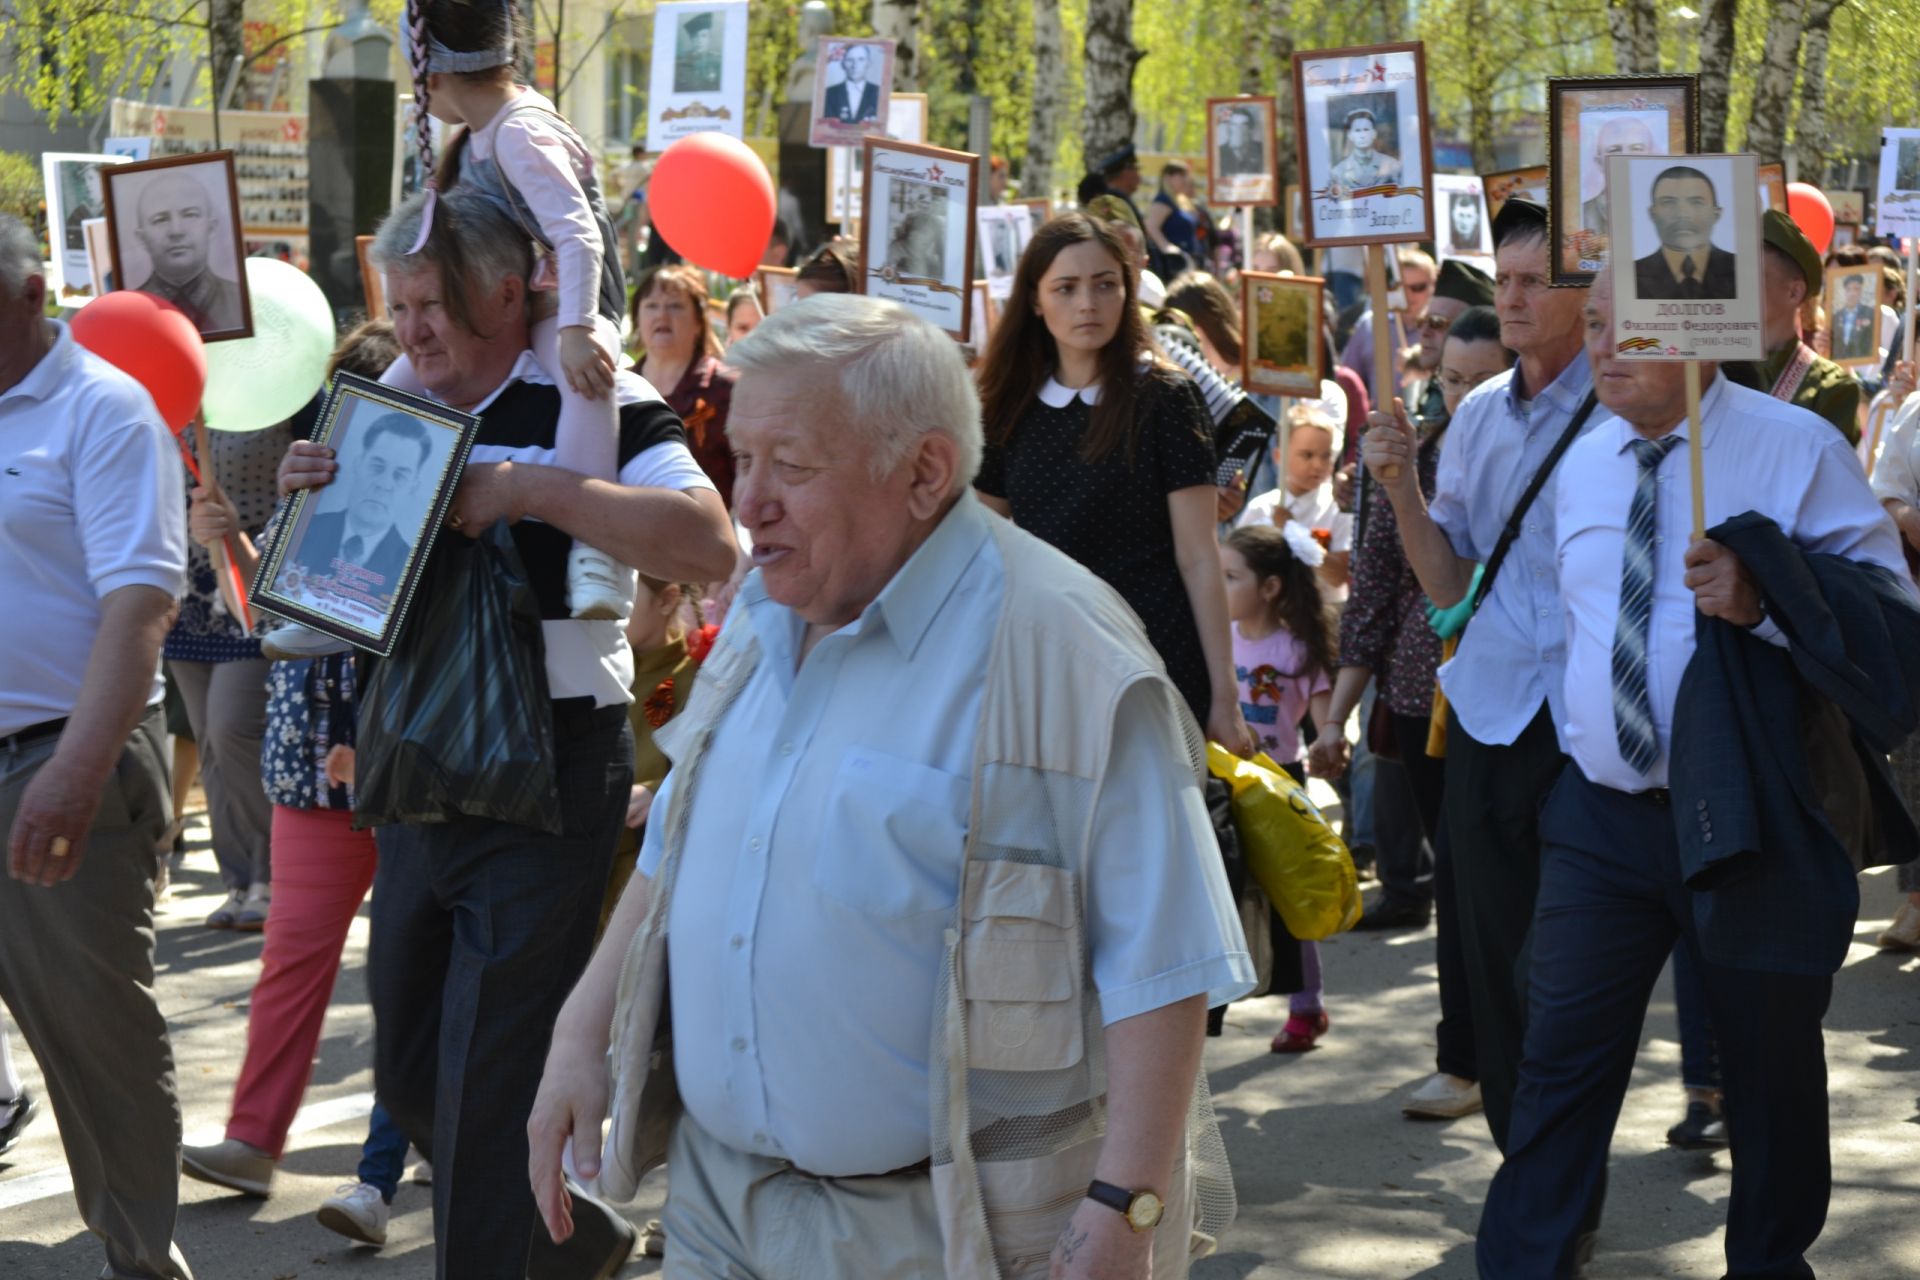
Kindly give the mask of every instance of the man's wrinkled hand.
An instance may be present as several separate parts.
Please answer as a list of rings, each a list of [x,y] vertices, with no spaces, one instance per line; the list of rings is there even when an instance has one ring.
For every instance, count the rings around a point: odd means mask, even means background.
[[[1684,562],[1687,569],[1683,584],[1693,591],[1698,610],[1707,616],[1719,618],[1739,626],[1754,627],[1763,617],[1760,593],[1739,558],[1722,544],[1703,538],[1689,546]]]
[[[563,1029],[557,1027],[527,1125],[529,1145],[528,1174],[541,1218],[555,1243],[562,1243],[573,1234],[572,1200],[566,1186],[563,1159],[570,1140],[576,1169],[584,1179],[598,1176],[602,1124],[609,1106],[608,1071],[604,1051],[595,1054],[574,1041]]]
[[[1091,1200],[1082,1200],[1055,1245],[1050,1261],[1048,1280],[1148,1280],[1152,1273],[1152,1248],[1154,1232],[1134,1232],[1124,1215]]]
[[[48,888],[73,877],[84,854],[87,840],[107,780],[61,760],[57,754],[42,765],[22,793],[10,835],[8,853],[8,872],[15,880]]]
[[[513,462],[469,464],[456,492],[449,521],[450,525],[470,538],[477,538],[499,520],[517,523],[526,514],[518,507]]]

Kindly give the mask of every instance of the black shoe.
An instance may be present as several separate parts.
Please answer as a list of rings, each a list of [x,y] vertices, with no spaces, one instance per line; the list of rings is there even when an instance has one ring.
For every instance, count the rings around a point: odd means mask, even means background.
[[[1383,893],[1364,905],[1361,918],[1353,928],[1360,931],[1412,928],[1424,928],[1430,923],[1433,904],[1429,901],[1389,898]]]
[[[0,1122],[0,1155],[13,1148],[21,1134],[38,1114],[38,1100],[23,1088],[21,1094],[4,1107],[5,1120]]]
[[[566,1185],[572,1201],[573,1234],[562,1245],[550,1242],[543,1227],[537,1227],[527,1273],[529,1280],[611,1280],[632,1256],[639,1237],[638,1229],[612,1207],[587,1194],[570,1179]]]
[[[1670,1145],[1687,1150],[1723,1148],[1729,1145],[1723,1117],[1713,1112],[1707,1103],[1700,1101],[1690,1101],[1687,1106],[1685,1118],[1667,1131],[1667,1140]]]
[[[1211,1037],[1223,1036],[1225,1005],[1208,1009],[1206,1036]]]

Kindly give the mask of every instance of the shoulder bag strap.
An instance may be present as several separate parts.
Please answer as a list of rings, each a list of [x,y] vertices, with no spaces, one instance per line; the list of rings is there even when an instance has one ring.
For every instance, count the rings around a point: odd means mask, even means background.
[[[1596,406],[1596,394],[1590,390],[1547,456],[1510,515],[1482,574],[1469,616],[1478,609],[1490,591],[1497,574],[1513,543],[1520,533],[1524,519],[1561,459],[1576,438]]]

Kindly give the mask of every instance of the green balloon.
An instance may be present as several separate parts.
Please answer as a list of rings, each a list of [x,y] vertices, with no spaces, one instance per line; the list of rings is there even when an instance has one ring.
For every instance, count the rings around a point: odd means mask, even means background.
[[[285,421],[310,401],[322,386],[335,339],[331,307],[317,284],[302,270],[276,259],[255,257],[244,260],[253,326],[252,337],[207,343],[207,379],[202,405],[208,427],[235,432],[259,431]]]

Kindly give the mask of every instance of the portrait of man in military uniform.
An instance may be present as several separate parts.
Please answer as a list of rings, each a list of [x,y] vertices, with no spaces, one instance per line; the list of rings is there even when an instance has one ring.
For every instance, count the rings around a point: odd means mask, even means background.
[[[252,333],[248,299],[241,279],[243,252],[233,192],[231,155],[215,159],[183,158],[112,167],[106,174],[115,274],[128,287],[160,297],[179,307],[206,339],[244,337]]]
[[[869,80],[872,52],[863,44],[847,45],[839,61],[844,78],[840,83],[828,85],[824,105],[824,115],[841,123],[856,123],[874,119],[878,113],[879,87]]]
[[[724,33],[725,12],[709,11],[683,17],[677,32],[673,89],[675,93],[709,93],[720,91],[723,63],[719,51]]]

